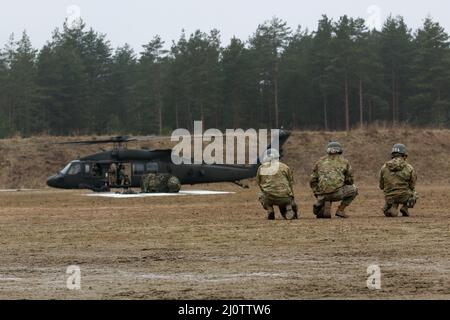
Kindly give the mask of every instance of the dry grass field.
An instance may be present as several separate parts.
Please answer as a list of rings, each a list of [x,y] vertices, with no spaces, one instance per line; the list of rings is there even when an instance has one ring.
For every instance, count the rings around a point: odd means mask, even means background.
[[[227,195],[156,197],[129,199],[116,199],[85,196],[91,191],[62,191],[45,188],[45,178],[59,170],[72,158],[97,151],[97,147],[71,148],[45,145],[45,141],[60,141],[55,138],[12,139],[0,141],[0,187],[4,189],[35,188],[39,190],[0,192],[0,299],[242,299],[415,299],[450,299],[450,213],[448,201],[450,194],[450,131],[401,129],[396,131],[384,130],[346,133],[294,133],[285,148],[285,161],[295,169],[297,201],[300,205],[301,215],[299,221],[267,221],[257,199],[257,186],[250,180],[250,189],[242,189],[230,184],[204,185],[184,188],[189,189],[222,190],[236,192]],[[324,146],[329,139],[340,139],[346,148],[346,156],[352,162],[360,194],[349,209],[350,219],[316,220],[311,211],[313,198],[307,184],[307,178],[315,159],[323,154]],[[411,161],[418,170],[420,199],[410,218],[386,219],[382,213],[383,198],[376,184],[377,170],[387,158],[391,144],[399,141],[408,143],[411,153]],[[367,267],[375,263],[381,267],[381,290],[369,290],[366,285]],[[78,265],[81,269],[81,290],[67,290],[66,285],[68,265]],[[162,142],[155,147],[167,146]]]
[[[28,191],[0,193],[0,299],[169,299],[286,299],[327,298],[350,299],[357,298],[386,299],[450,298],[450,214],[447,207],[448,188],[440,186],[429,186],[419,189],[422,197],[411,218],[386,219],[381,212],[382,198],[377,190],[370,186],[361,188],[361,194],[349,211],[351,218],[347,220],[334,219],[326,221],[315,219],[311,212],[312,199],[306,187],[299,186],[297,192],[302,212],[299,221],[267,221],[256,200],[256,189],[240,190],[228,185],[210,185],[203,188],[238,191],[234,194],[215,196],[182,196],[167,198],[118,199],[87,197],[83,191]],[[382,289],[376,291],[368,290],[366,269],[371,264],[379,264],[382,274]],[[66,289],[66,267],[77,264],[81,269],[81,290],[75,291]]]

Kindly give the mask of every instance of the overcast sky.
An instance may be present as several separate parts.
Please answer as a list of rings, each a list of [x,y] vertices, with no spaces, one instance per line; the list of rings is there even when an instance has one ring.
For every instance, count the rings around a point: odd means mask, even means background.
[[[198,29],[205,31],[215,28],[220,29],[222,41],[226,44],[233,35],[245,40],[253,33],[258,25],[275,15],[285,20],[294,30],[299,24],[313,30],[322,14],[335,18],[345,14],[355,17],[362,17],[368,19],[370,25],[377,26],[390,14],[403,16],[410,27],[416,29],[421,25],[425,16],[430,15],[450,32],[450,0],[430,0],[413,2],[409,0],[311,0],[307,1],[299,0],[144,0],[43,0],[36,1],[28,0],[0,0],[0,46],[4,45],[12,32],[19,35],[26,28],[35,47],[40,47],[51,38],[52,29],[60,27],[67,17],[71,19],[80,15],[88,25],[98,31],[106,34],[114,47],[128,43],[139,52],[142,44],[147,43],[154,35],[159,34],[169,45],[173,39],[178,39],[183,27],[188,34]]]

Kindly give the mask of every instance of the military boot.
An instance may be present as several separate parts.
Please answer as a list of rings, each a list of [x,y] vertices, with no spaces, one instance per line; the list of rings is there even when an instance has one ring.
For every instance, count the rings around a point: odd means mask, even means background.
[[[293,208],[294,214],[294,219],[297,219],[295,220],[299,219],[299,215],[298,208],[293,207],[295,208]]]
[[[401,211],[403,217],[409,217],[410,215],[408,209],[408,207],[404,205],[400,210],[400,213]]]
[[[268,213],[268,215],[267,219],[270,220],[275,220],[275,212],[272,211]]]
[[[298,219],[297,214],[293,209],[290,205],[286,207],[286,211],[283,214],[284,219],[289,220]]]
[[[382,210],[383,210],[383,212],[386,217],[390,217],[391,216],[390,214],[390,210],[392,206],[391,204],[385,203],[385,205]]]
[[[383,210],[386,217],[397,217],[398,215],[398,204],[386,204]]]
[[[316,216],[317,219],[322,219],[329,218],[332,216],[326,217],[325,215],[325,211],[326,203],[322,205],[318,203],[315,203],[313,207],[313,212]],[[327,212],[331,211],[328,208]]]
[[[331,219],[331,212],[332,202],[326,201],[323,207],[323,209],[322,218],[327,219]]]
[[[317,218],[322,218],[323,210],[323,206],[321,204],[317,203],[313,205],[313,210],[314,216],[315,214]]]
[[[340,204],[336,212],[336,216],[342,218],[349,218],[349,217],[345,212],[345,210],[347,206],[343,204]]]
[[[294,218],[295,219],[299,219],[299,211],[298,206],[295,202],[294,200],[292,203],[292,210],[293,210],[295,215]]]

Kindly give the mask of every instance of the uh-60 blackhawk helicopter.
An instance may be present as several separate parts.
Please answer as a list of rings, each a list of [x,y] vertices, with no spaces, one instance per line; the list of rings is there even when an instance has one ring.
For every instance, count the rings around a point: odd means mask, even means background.
[[[252,165],[203,164],[173,164],[172,159],[172,149],[157,150],[127,149],[127,143],[140,139],[126,136],[120,136],[104,140],[64,142],[59,144],[102,144],[113,143],[113,149],[86,156],[72,161],[57,174],[48,178],[47,185],[54,188],[69,189],[88,189],[98,192],[108,192],[112,188],[139,188],[145,175],[152,173],[158,174],[165,173],[176,176],[182,185],[190,185],[206,183],[227,182],[235,183],[241,187],[245,186],[239,181],[255,177],[260,163]],[[282,129],[279,132],[279,150],[282,155],[282,146],[290,136],[290,132]],[[117,175],[112,178],[112,174]]]

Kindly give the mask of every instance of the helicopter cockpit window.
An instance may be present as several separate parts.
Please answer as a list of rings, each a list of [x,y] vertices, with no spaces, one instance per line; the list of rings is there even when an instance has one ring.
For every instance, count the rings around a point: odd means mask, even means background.
[[[67,164],[61,171],[61,174],[66,175],[68,173],[70,166],[71,168],[72,163]]]
[[[146,172],[149,173],[157,173],[158,171],[158,163],[154,162],[150,162],[146,163]]]
[[[80,173],[81,171],[81,164],[79,163],[73,163],[68,171],[68,175],[75,175]]]

